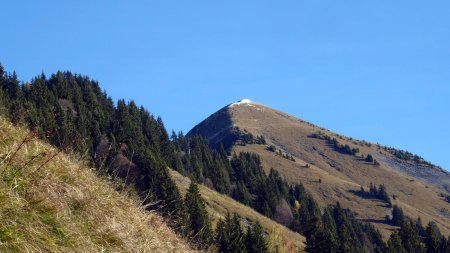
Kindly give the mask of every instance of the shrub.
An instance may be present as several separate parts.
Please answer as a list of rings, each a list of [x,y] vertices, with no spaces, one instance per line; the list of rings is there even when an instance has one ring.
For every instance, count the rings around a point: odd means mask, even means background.
[[[274,145],[269,145],[267,148],[268,151],[272,152],[276,152],[277,149],[276,148]]]

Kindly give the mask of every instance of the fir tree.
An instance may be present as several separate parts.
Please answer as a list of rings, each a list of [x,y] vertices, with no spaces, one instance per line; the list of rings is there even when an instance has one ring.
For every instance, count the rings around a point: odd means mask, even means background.
[[[401,227],[399,231],[399,235],[401,239],[403,247],[405,248],[406,252],[413,253],[424,253],[425,251],[421,241],[417,230],[412,222],[404,220],[401,225]]]
[[[186,194],[185,199],[185,205],[187,213],[187,227],[189,228],[190,234],[194,241],[200,243],[205,244],[209,244],[212,240],[212,231],[211,224],[206,208],[205,204],[201,196],[197,185],[192,181]]]
[[[337,252],[337,246],[333,238],[332,232],[326,228],[320,220],[315,217],[312,222],[310,231],[306,235],[306,250],[308,253]]]
[[[393,232],[395,233],[392,233],[388,241],[388,247],[387,252],[390,253],[407,253],[407,252],[404,247],[403,248],[402,242],[397,232]]]
[[[393,208],[391,222],[394,226],[400,226],[403,222],[405,218],[404,219],[404,214],[402,209],[396,205],[394,205]]]
[[[259,222],[257,221],[247,228],[246,241],[246,248],[248,253],[264,253],[268,252],[268,245],[261,226]]]
[[[431,222],[427,225],[426,230],[426,234],[424,240],[426,246],[427,252],[428,253],[432,253],[441,252],[441,248],[444,243],[445,245],[444,239],[440,233],[439,230],[434,222]]]
[[[218,246],[219,252],[226,253],[242,253],[246,252],[245,240],[245,236],[241,228],[240,224],[240,220],[237,214],[233,214],[233,216],[228,212],[224,220],[219,220],[216,231],[216,242]]]

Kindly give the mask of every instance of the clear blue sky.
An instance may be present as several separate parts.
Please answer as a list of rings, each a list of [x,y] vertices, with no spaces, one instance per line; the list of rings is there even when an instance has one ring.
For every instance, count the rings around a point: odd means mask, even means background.
[[[242,98],[250,98],[342,134],[408,150],[450,170],[450,1],[414,1],[408,0],[362,1],[148,1],[2,1],[1,10],[0,61],[8,71],[16,70],[21,80],[28,80],[43,71],[47,74],[60,70],[67,70],[91,76],[114,98],[134,99],[138,104],[142,104],[153,113],[162,117],[168,129],[188,131],[194,125],[224,105]]]

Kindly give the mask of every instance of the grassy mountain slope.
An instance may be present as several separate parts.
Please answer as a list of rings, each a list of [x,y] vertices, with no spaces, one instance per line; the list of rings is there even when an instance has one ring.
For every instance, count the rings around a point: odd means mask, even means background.
[[[386,237],[394,228],[385,222],[385,216],[391,214],[391,209],[384,203],[378,200],[362,198],[355,193],[363,186],[367,191],[371,182],[377,185],[384,184],[387,188],[389,195],[397,195],[393,203],[402,207],[407,215],[416,218],[420,216],[425,225],[428,221],[434,220],[445,234],[450,234],[450,205],[444,201],[441,194],[448,190],[450,183],[450,174],[438,167],[418,159],[401,159],[395,155],[395,151],[373,144],[356,140],[339,135],[258,103],[245,102],[232,104],[220,110],[192,129],[188,135],[200,134],[208,139],[213,146],[220,142],[231,144],[236,134],[236,129],[258,136],[264,136],[269,145],[273,145],[284,154],[292,155],[295,161],[284,158],[275,152],[268,151],[266,145],[249,144],[245,145],[233,145],[232,149],[237,152],[246,151],[257,153],[261,156],[264,168],[268,170],[272,168],[277,169],[283,177],[291,183],[302,182],[320,204],[322,206],[339,202],[345,207],[357,212],[359,218],[373,223]],[[342,145],[347,145],[360,150],[354,155],[346,154],[337,150],[325,140],[311,137],[319,131],[331,138],[335,138]],[[362,155],[370,154],[381,164],[378,166],[364,161]]]
[[[212,218],[213,226],[220,218],[224,218],[227,212],[235,212],[245,221],[250,222],[259,221],[261,225],[268,235],[271,252],[279,252],[298,252],[298,250],[304,250],[305,246],[305,238],[301,235],[292,231],[287,228],[264,216],[257,212],[253,209],[238,202],[228,196],[219,193],[203,185],[199,185],[200,192],[206,203],[208,211]],[[171,175],[182,193],[185,194],[190,184],[190,179],[181,175],[178,172],[171,170]]]
[[[37,139],[32,133],[11,125],[0,117],[0,252],[193,252],[186,243],[175,235],[157,214],[145,212],[132,194],[121,193],[115,190],[113,185],[106,180],[99,177],[90,169],[74,159]]]

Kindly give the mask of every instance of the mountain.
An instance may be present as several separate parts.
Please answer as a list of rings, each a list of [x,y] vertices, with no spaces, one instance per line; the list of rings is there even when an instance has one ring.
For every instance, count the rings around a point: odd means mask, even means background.
[[[12,122],[2,133],[1,172],[0,176],[2,209],[0,229],[0,243],[8,251],[18,251],[32,247],[52,251],[74,251],[74,247],[91,251],[96,247],[121,251],[170,251],[173,242],[150,244],[144,239],[134,244],[128,241],[139,227],[147,225],[128,205],[120,201],[128,197],[142,215],[151,210],[163,218],[169,234],[166,239],[176,238],[175,232],[195,248],[223,252],[296,252],[301,249],[310,252],[438,252],[447,252],[450,247],[450,239],[440,235],[439,226],[444,234],[448,234],[447,207],[450,196],[439,189],[446,189],[446,180],[432,180],[433,186],[394,170],[390,167],[395,161],[403,170],[438,173],[445,172],[411,153],[345,138],[249,100],[244,100],[227,106],[185,135],[181,132],[168,134],[160,117],[155,117],[146,109],[132,101],[119,100],[115,103],[90,77],[60,71],[48,78],[42,74],[25,83],[19,82],[16,74],[5,72],[0,63],[0,116]],[[94,168],[89,177],[84,176],[83,170],[72,169],[71,163]],[[165,234],[150,224],[147,236],[153,241],[151,233]],[[29,128],[27,135],[20,132],[25,125]],[[180,248],[190,250],[186,243],[180,242]],[[384,237],[372,224],[383,231]],[[128,234],[117,235],[118,230]]]
[[[196,252],[170,228],[166,224],[162,217],[155,213],[146,212],[140,204],[136,195],[102,177],[84,164],[74,155],[68,155],[40,140],[31,132],[8,123],[4,118],[0,117],[0,233],[0,252]],[[122,189],[119,193],[116,188]]]
[[[259,103],[245,99],[226,106],[213,114],[192,129],[186,136],[202,136],[208,140],[211,147],[218,148],[221,144],[232,153],[250,152],[258,154],[261,158],[264,170],[268,173],[272,167],[291,184],[301,182],[312,195],[321,207],[339,202],[342,206],[355,212],[358,219],[370,222],[380,229],[386,239],[395,228],[385,220],[392,212],[391,204],[369,194],[372,185],[376,186],[383,185],[390,202],[402,208],[406,215],[414,219],[420,218],[423,223],[434,221],[445,235],[450,233],[450,204],[444,199],[450,191],[450,173],[411,153],[343,136],[307,122]],[[262,145],[260,139],[265,139]]]

